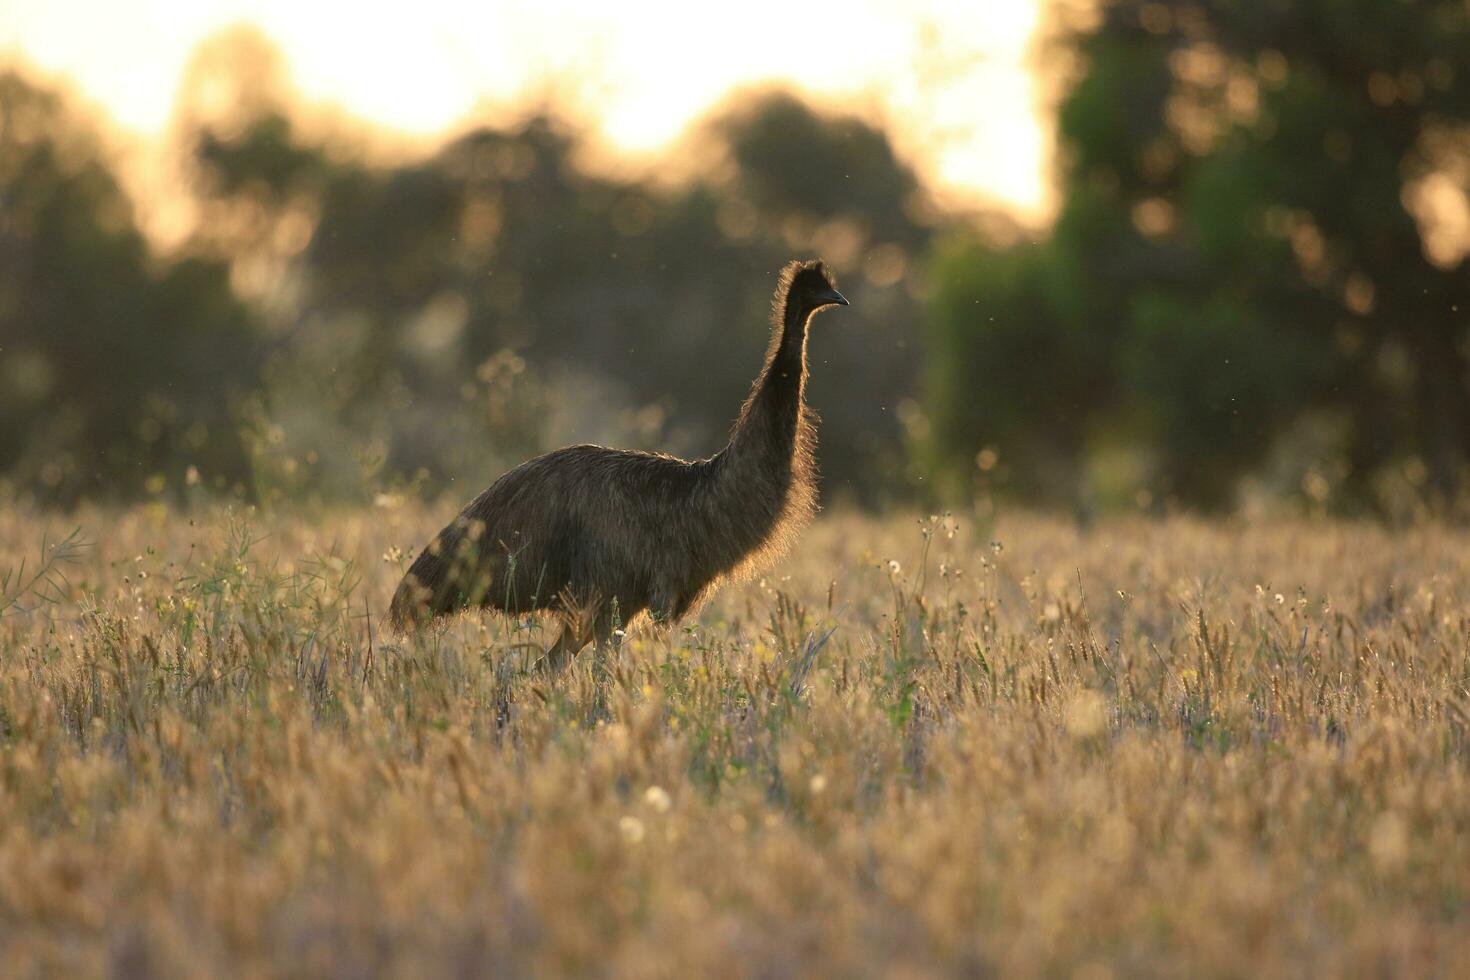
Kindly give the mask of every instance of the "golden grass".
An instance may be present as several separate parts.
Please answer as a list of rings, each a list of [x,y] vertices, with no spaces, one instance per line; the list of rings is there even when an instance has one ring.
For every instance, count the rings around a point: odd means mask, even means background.
[[[0,510],[0,568],[80,524],[95,543],[71,569],[65,601],[0,619],[0,954],[5,974],[327,974],[910,975],[1425,975],[1470,962],[1470,536],[1442,526],[1397,531],[1338,524],[1115,520],[1086,530],[1022,515],[985,527],[841,515],[821,520],[771,577],[721,594],[694,627],[665,638],[638,636],[550,681],[527,669],[525,643],[547,641],[537,626],[467,616],[420,643],[386,643],[377,623],[401,567],[391,549],[424,542],[447,514],[411,508],[238,519],[217,511],[97,510],[66,517]]]

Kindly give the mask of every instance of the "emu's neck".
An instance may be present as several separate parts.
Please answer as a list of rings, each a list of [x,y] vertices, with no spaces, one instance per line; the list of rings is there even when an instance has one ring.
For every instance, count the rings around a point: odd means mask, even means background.
[[[784,300],[763,368],[743,406],[726,449],[700,466],[705,475],[702,512],[705,520],[703,561],[709,576],[756,567],[789,543],[792,531],[811,517],[815,509],[814,425],[804,404],[806,331],[809,315]]]
[[[801,464],[810,448],[810,422],[805,418],[804,391],[806,376],[806,335],[810,316],[789,300],[784,303],[779,324],[774,331],[763,368],[743,406],[724,455],[735,471],[748,478],[757,474],[785,485],[793,476],[805,475],[793,471],[793,462]]]

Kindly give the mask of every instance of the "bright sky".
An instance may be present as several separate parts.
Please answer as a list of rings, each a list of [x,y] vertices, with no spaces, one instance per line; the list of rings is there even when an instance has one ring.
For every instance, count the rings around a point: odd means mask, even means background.
[[[385,3],[302,0],[0,0],[0,59],[13,58],[69,81],[127,130],[158,135],[170,120],[180,75],[199,41],[235,23],[254,23],[281,48],[298,92],[399,132],[426,135],[443,132],[478,111],[508,106],[551,91],[575,96],[575,112],[615,149],[634,158],[656,152],[737,87],[781,81],[827,104],[874,117],[892,126],[901,146],[942,190],[1004,203],[1022,219],[1044,220],[1050,200],[1045,176],[1047,136],[1038,117],[1029,55],[1041,0],[851,0],[843,3],[755,0],[720,5],[646,0],[537,0],[533,3],[439,0]]]

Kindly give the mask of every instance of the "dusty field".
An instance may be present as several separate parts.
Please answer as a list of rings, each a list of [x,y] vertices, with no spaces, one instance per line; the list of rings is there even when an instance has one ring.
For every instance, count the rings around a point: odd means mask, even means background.
[[[528,644],[548,641],[536,624],[464,617],[422,642],[392,644],[378,623],[406,551],[440,526],[446,509],[382,508],[357,513],[241,515],[142,509],[49,516],[0,507],[0,571],[80,525],[88,541],[51,604],[26,593],[0,623],[0,973],[23,975],[500,975],[755,976],[1448,974],[1470,963],[1470,543],[1462,531],[1290,523],[1110,522],[1086,531],[1025,515],[986,524],[829,516],[764,580],[727,590],[691,625],[664,638],[640,635],[550,681],[527,669]]]

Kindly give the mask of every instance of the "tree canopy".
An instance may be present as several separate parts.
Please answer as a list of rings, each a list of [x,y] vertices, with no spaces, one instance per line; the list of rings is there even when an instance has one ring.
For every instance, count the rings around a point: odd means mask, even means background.
[[[925,401],[934,421],[933,457],[962,485],[978,479],[1073,502],[1136,495],[1214,507],[1235,503],[1241,479],[1250,475],[1342,506],[1379,506],[1402,490],[1450,501],[1463,491],[1470,445],[1466,370],[1470,224],[1470,9],[1457,0],[1408,4],[1390,0],[1205,0],[1175,4],[1115,0],[1102,4],[1094,22],[1066,30],[1058,43],[1078,57],[1078,74],[1060,103],[1057,120],[1063,205],[1054,228],[1043,242],[996,250],[974,240],[951,242],[935,259],[930,328],[934,349]]]

